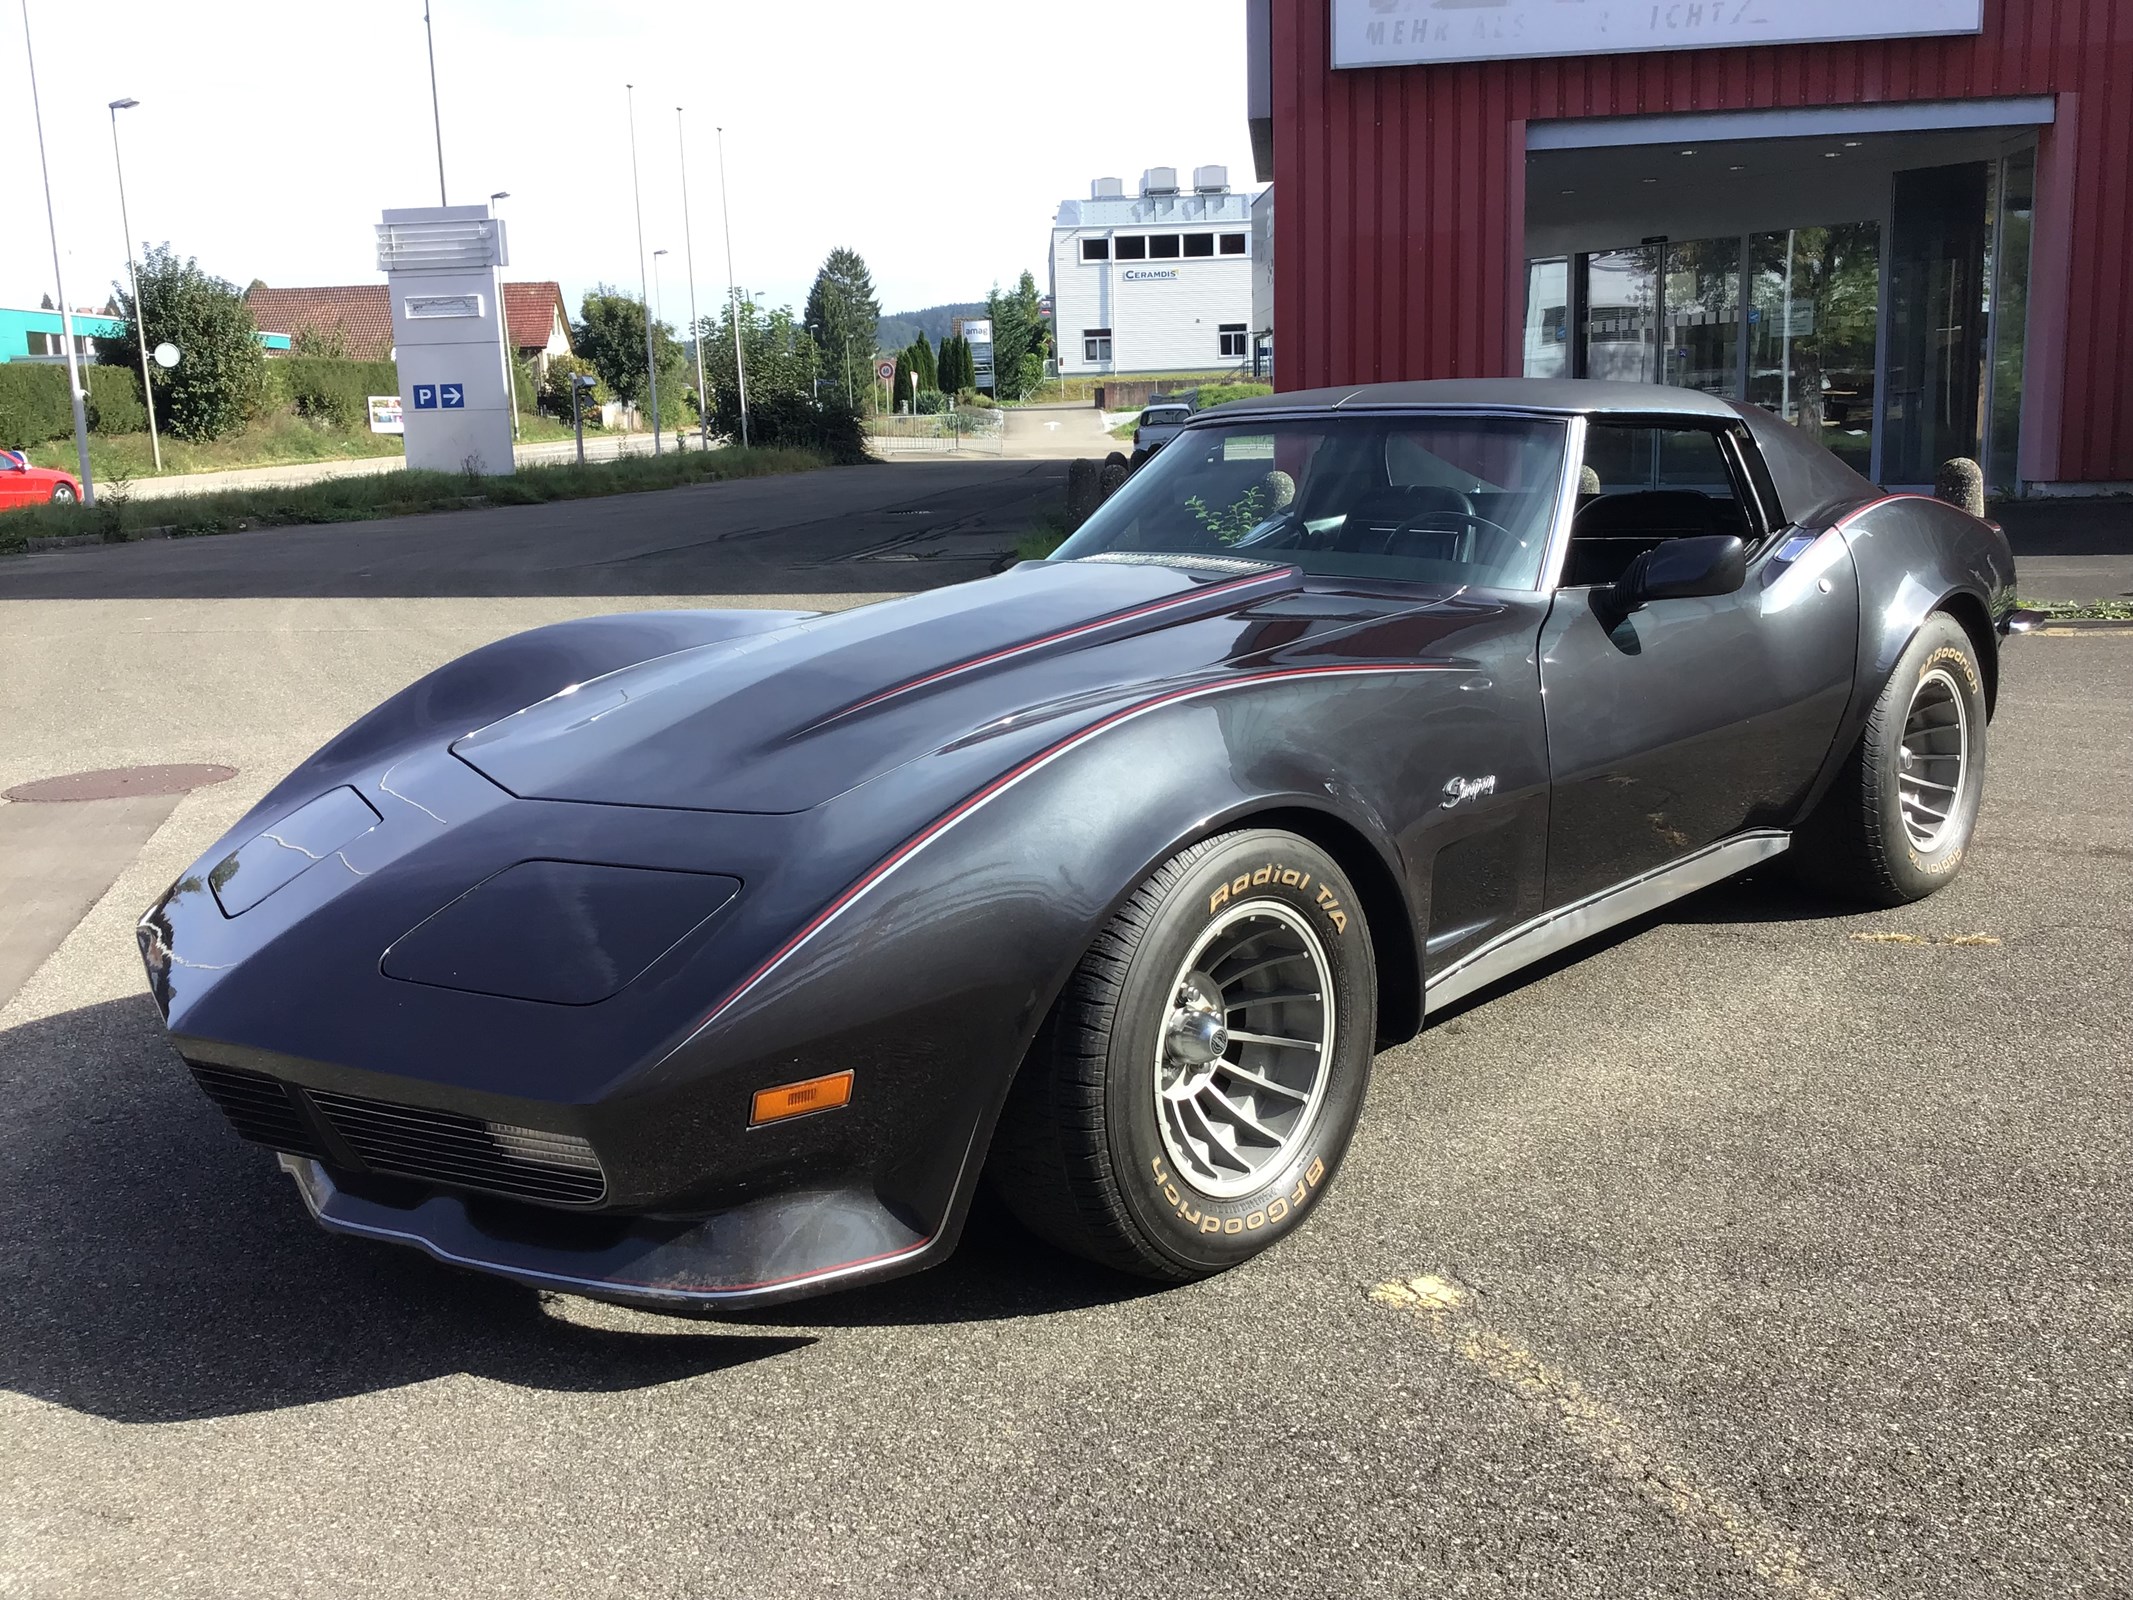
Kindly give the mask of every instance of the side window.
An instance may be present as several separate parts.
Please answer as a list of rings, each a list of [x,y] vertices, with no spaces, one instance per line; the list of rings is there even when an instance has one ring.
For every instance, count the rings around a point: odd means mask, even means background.
[[[1567,588],[1612,584],[1638,555],[1674,538],[1733,534],[1752,547],[1765,536],[1760,506],[1744,496],[1735,461],[1717,429],[1595,422],[1587,431],[1585,466],[1563,583]]]

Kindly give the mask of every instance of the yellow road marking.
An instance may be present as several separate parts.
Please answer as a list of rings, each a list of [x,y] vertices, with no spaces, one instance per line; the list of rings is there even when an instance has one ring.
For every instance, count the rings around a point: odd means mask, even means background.
[[[1480,1319],[1471,1290],[1448,1275],[1433,1275],[1375,1285],[1367,1294],[1376,1305],[1413,1314],[1437,1346],[1467,1362],[1551,1424],[1608,1474],[1677,1519],[1697,1537],[1733,1553],[1776,1594],[1808,1600],[1872,1600],[1867,1590],[1818,1574],[1811,1558],[1786,1532],[1736,1499],[1699,1480],[1689,1462],[1639,1432],[1625,1416],[1588,1393],[1576,1379],[1510,1339]]]

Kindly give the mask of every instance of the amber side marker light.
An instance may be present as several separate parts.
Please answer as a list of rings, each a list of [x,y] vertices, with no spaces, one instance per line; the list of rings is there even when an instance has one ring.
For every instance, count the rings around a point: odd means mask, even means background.
[[[845,1106],[851,1098],[854,1072],[847,1070],[799,1082],[760,1090],[754,1094],[750,1127],[780,1120]]]

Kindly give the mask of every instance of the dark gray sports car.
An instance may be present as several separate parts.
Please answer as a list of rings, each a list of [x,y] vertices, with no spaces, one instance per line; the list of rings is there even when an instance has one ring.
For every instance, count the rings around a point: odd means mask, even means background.
[[[363,718],[279,785],[143,917],[139,941],[175,1047],[240,1134],[275,1151],[322,1224],[524,1280],[650,1302],[758,1303],[913,1271],[947,1254],[982,1177],[1037,1234],[1123,1270],[1181,1280],[1236,1264],[1303,1223],[1327,1190],[1362,1108],[1373,1052],[1417,1033],[1428,1014],[1600,930],[1779,855],[1840,894],[1888,904],[1927,895],[1960,868],[1980,801],[2002,633],[2019,626],[2009,546],[1996,527],[1929,498],[1886,495],[1768,414],[1669,388],[1510,381],[1416,384],[1277,396],[1203,412],[1054,555],[987,580],[840,613],[672,612],[590,618],[508,638],[429,675]]]

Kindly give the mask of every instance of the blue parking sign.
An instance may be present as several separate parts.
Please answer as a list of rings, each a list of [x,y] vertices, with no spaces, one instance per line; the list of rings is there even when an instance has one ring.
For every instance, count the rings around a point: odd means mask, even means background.
[[[417,384],[412,387],[414,410],[438,409],[438,386],[433,384]]]
[[[446,382],[439,386],[441,407],[445,409],[464,409],[464,385]]]

